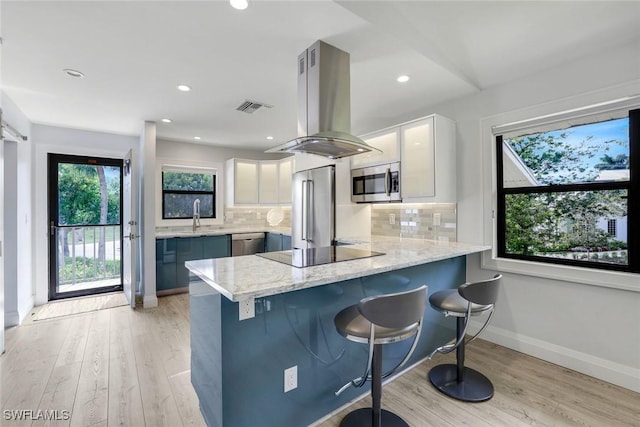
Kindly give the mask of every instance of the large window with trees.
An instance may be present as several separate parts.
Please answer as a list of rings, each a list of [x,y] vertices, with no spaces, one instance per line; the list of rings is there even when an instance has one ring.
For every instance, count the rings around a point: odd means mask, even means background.
[[[529,127],[496,132],[498,253],[498,257],[634,272],[640,272],[640,118],[640,110],[622,110],[547,122]]]
[[[193,218],[196,200],[199,200],[199,212],[200,218],[216,218],[216,171],[212,169],[163,167],[162,172],[162,219],[186,219]]]

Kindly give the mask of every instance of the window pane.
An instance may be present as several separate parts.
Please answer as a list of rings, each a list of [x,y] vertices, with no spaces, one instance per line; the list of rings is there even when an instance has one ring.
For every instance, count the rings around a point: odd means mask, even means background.
[[[627,117],[608,121],[571,127],[566,129],[507,138],[503,139],[503,184],[505,188],[536,186],[555,184],[569,184],[602,181],[629,181],[629,121]]]
[[[163,218],[192,218],[194,213],[194,201],[198,198],[200,201],[200,218],[213,218],[213,201],[214,197],[213,194],[180,194],[164,193],[164,207]]]
[[[163,171],[163,190],[184,191],[213,191],[213,174],[179,172],[178,172]]]
[[[529,255],[601,263],[628,265],[626,224],[627,220],[627,190],[622,190],[592,191],[554,193],[506,194],[506,224],[505,233],[506,253],[514,255]],[[616,235],[610,235],[610,220],[616,220]]]
[[[120,167],[114,166],[79,164],[69,163],[58,163],[58,221],[60,225],[115,224],[120,224]]]

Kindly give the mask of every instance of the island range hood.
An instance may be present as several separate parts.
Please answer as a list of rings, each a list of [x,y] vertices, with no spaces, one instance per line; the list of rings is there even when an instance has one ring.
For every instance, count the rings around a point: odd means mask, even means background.
[[[350,61],[348,53],[321,41],[317,41],[298,56],[298,138],[268,150],[266,152],[308,153],[335,159],[372,151],[381,151],[370,146],[359,138],[350,134]]]

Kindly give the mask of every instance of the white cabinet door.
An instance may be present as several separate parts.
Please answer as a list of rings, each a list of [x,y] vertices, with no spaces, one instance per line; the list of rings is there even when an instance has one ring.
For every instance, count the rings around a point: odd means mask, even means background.
[[[382,153],[376,152],[370,152],[356,155],[351,158],[351,169],[374,165],[396,162],[400,160],[400,148],[399,144],[400,136],[398,127],[367,135],[362,138],[368,144],[382,151]]]
[[[244,160],[236,159],[234,163],[234,202],[237,204],[259,204],[259,198],[258,161]]]
[[[259,173],[259,204],[278,204],[278,177],[279,179],[278,165],[279,161],[275,160],[276,161],[261,161],[258,163]]]
[[[412,198],[432,197],[435,196],[435,157],[434,134],[434,117],[428,117],[428,118],[412,123],[400,127],[401,135],[402,152],[401,173],[401,192],[403,199]]]
[[[280,161],[279,165],[278,178],[278,200],[280,204],[290,204],[291,202],[292,189],[291,185],[293,166],[293,158],[287,158]]]

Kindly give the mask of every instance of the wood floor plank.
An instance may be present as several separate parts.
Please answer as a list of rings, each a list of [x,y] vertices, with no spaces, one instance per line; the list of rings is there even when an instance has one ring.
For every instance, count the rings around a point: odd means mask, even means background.
[[[173,395],[176,401],[184,426],[197,427],[202,427],[206,426],[203,418],[200,412],[197,395],[191,384],[191,371],[189,370],[184,372],[173,375],[169,377],[169,381]]]
[[[161,355],[163,350],[151,336],[143,335],[134,341],[134,350],[138,372],[138,376],[145,418],[147,425],[161,427],[175,427],[183,425],[163,364]]]
[[[128,326],[132,320],[130,315],[131,310],[128,306],[111,310],[109,360],[108,416],[108,426],[143,426],[145,421],[136,363],[131,332]]]
[[[91,318],[89,329],[90,331],[85,350],[76,395],[70,426],[90,426],[107,420],[108,412],[109,356],[109,338],[110,310],[96,311]]]
[[[54,368],[48,380],[43,394],[38,407],[40,410],[53,412],[53,419],[39,419],[34,421],[32,426],[49,426],[58,427],[70,425],[82,363],[83,362],[79,361],[74,363],[61,365]]]

